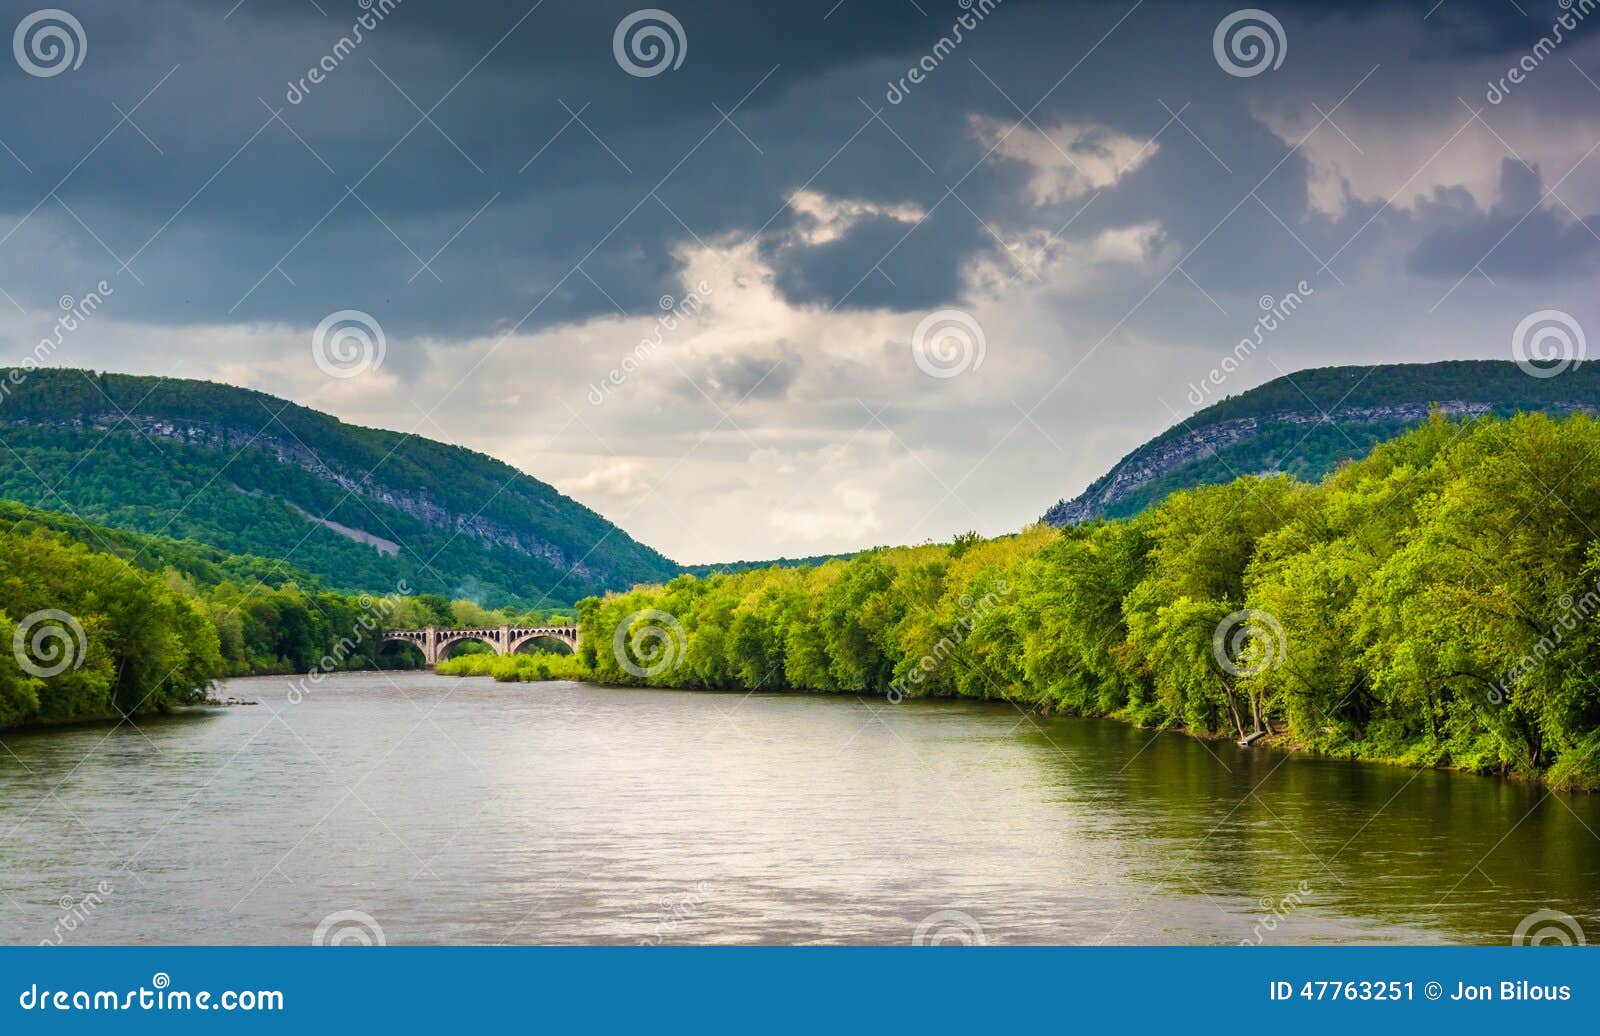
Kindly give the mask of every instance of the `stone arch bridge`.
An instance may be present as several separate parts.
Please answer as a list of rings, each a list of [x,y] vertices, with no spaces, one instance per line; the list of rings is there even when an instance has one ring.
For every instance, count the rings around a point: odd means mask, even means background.
[[[415,644],[421,650],[427,667],[433,667],[446,656],[451,647],[463,641],[474,640],[487,644],[498,655],[513,654],[530,641],[540,638],[551,638],[565,642],[575,653],[579,642],[578,628],[574,626],[551,626],[535,627],[502,626],[486,628],[448,629],[433,627],[417,630],[389,630],[384,633],[383,640]]]

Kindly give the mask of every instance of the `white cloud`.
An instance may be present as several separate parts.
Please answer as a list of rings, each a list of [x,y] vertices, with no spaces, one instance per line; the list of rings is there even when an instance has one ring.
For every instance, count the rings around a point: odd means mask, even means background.
[[[866,201],[831,198],[815,190],[802,189],[789,198],[789,206],[802,217],[798,236],[807,245],[819,245],[835,240],[840,237],[862,218],[868,216],[887,217],[908,224],[914,224],[926,215],[922,208],[913,204],[884,205]]]
[[[1041,130],[974,115],[968,120],[973,135],[984,148],[992,148],[999,156],[1028,164],[1034,172],[1028,184],[1033,202],[1040,206],[1068,201],[1117,183],[1122,177],[1139,168],[1159,150],[1159,145],[1099,125],[1063,122]]]
[[[604,462],[580,477],[564,479],[556,485],[565,493],[581,500],[599,496],[611,500],[632,503],[650,492],[652,484],[643,465],[635,461],[623,459],[614,459]]]
[[[875,495],[859,486],[849,483],[839,483],[814,496],[812,506],[769,513],[769,522],[774,529],[787,537],[793,537],[808,545],[825,541],[862,543],[869,534],[878,531],[882,526]]]
[[[1432,81],[1408,91],[1403,105],[1395,103],[1392,81],[1397,75],[1420,79],[1417,69],[1379,68],[1368,83],[1340,102],[1323,81],[1310,77],[1253,103],[1251,112],[1285,144],[1296,145],[1309,166],[1309,201],[1317,211],[1341,217],[1348,209],[1346,190],[1354,199],[1388,201],[1393,208],[1412,212],[1439,189],[1463,188],[1485,209],[1496,199],[1501,160],[1516,157],[1541,166],[1548,184],[1573,171],[1560,190],[1565,200],[1585,215],[1600,208],[1600,166],[1587,169],[1591,144],[1600,134],[1600,110],[1593,102],[1598,98],[1581,69],[1600,59],[1600,39],[1578,37],[1497,104],[1487,101],[1487,85],[1505,74],[1508,61],[1497,54],[1461,64],[1435,63],[1426,68]],[[1388,33],[1403,41],[1425,34],[1420,22],[1353,22],[1335,18],[1324,26],[1323,60],[1330,61],[1361,46],[1373,33]]]

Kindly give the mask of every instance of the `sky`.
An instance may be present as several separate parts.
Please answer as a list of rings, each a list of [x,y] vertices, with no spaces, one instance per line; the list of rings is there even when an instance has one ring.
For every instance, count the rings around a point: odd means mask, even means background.
[[[1530,315],[1553,312],[1571,350],[1600,319],[1594,292],[1600,236],[1600,15],[1584,0],[1234,5],[1140,0],[1072,4],[1014,0],[720,0],[642,9],[629,2],[442,3],[425,0],[70,0],[62,10],[3,0],[0,21],[14,44],[0,74],[0,366],[20,362],[88,297],[97,305],[44,359],[54,365],[222,381],[275,393],[355,422],[467,445],[551,483],[681,563],[797,556],[1017,530],[1084,487],[1134,447],[1215,399],[1312,366],[1510,357]],[[1300,304],[1221,378],[1210,377],[1291,293]]]

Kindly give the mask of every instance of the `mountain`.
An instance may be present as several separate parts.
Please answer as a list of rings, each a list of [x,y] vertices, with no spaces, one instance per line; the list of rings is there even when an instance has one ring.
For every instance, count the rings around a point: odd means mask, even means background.
[[[1375,445],[1425,421],[1434,408],[1453,416],[1510,415],[1523,410],[1562,414],[1578,411],[1600,412],[1600,364],[1576,365],[1554,377],[1534,377],[1509,361],[1450,361],[1434,363],[1317,368],[1289,374],[1206,408],[1129,453],[1077,497],[1054,504],[1042,519],[1057,526],[1137,514],[1177,489],[1226,482],[1240,475],[1286,472],[1306,481],[1318,479],[1345,461],[1363,456]]]
[[[586,595],[672,578],[678,566],[549,485],[481,453],[419,437],[354,425],[261,392],[207,382],[54,369],[0,371],[0,497],[119,529],[197,541],[231,555],[253,555],[303,570],[334,590],[389,593],[403,581],[413,592],[472,598],[489,607],[566,605]]]

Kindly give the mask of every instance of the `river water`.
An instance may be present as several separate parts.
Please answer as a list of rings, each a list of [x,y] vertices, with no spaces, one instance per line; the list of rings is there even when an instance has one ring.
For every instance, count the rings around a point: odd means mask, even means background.
[[[1491,779],[1299,757],[1135,729],[1117,722],[1033,717],[1009,705],[605,689],[566,683],[514,684],[413,673],[338,675],[291,705],[286,679],[232,680],[223,693],[259,703],[139,723],[6,735],[0,753],[0,942],[311,943],[324,919],[323,940],[404,943],[913,942],[1082,943],[1505,942],[1530,912],[1560,910],[1600,939],[1600,802]]]

